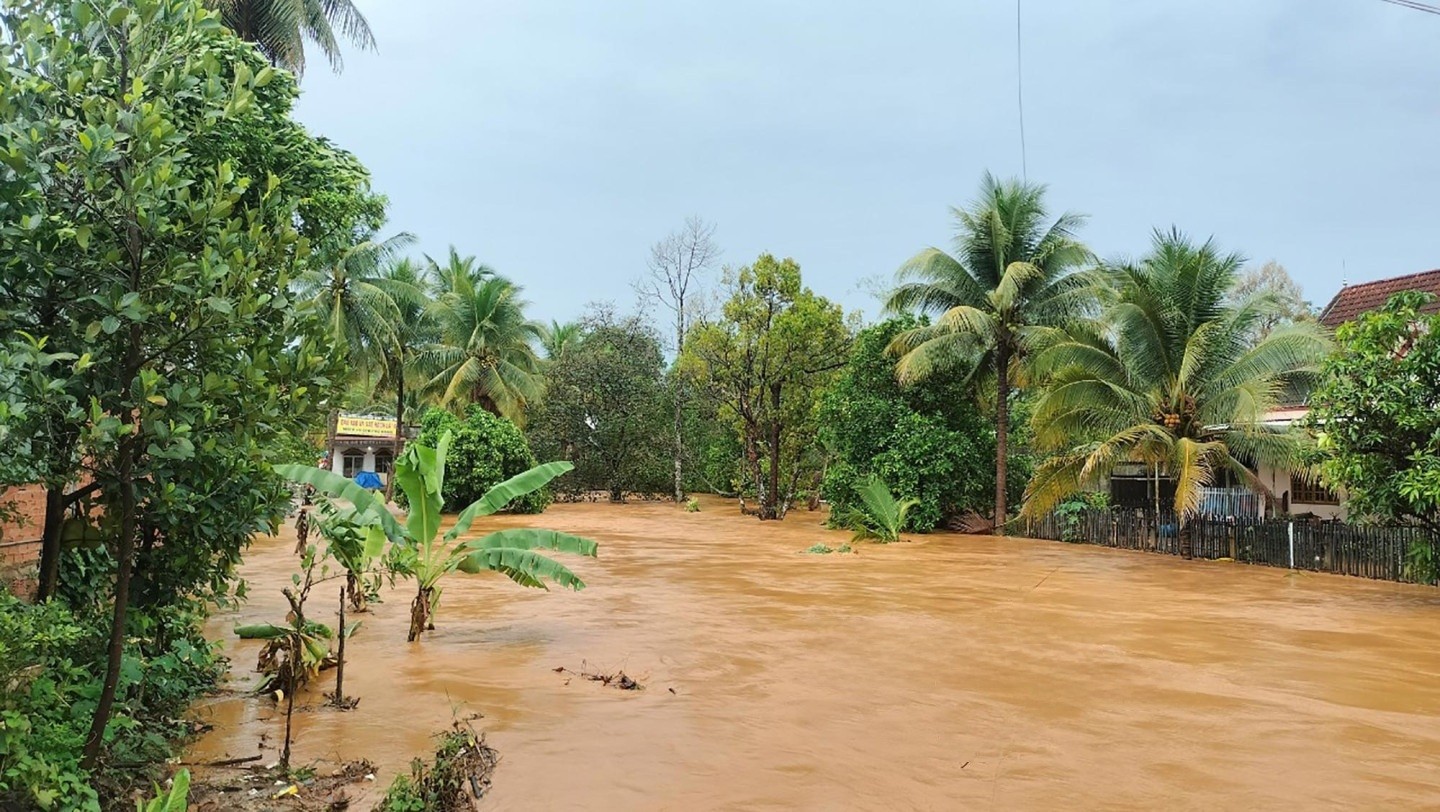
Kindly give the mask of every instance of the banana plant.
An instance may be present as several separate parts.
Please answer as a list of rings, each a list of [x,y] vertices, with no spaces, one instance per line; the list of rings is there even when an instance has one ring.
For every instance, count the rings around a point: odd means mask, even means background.
[[[905,525],[910,510],[920,502],[916,499],[897,500],[882,480],[872,476],[865,484],[856,489],[862,504],[851,512],[849,526],[854,532],[853,540],[873,540],[885,543],[898,541]]]
[[[361,514],[352,507],[336,505],[332,500],[321,500],[317,510],[318,518],[315,525],[327,542],[326,554],[337,561],[346,570],[346,596],[353,612],[361,613],[367,611],[367,602],[377,599],[383,577],[377,566],[383,555],[387,538],[381,525],[368,514]]]
[[[465,537],[476,519],[502,510],[517,498],[533,492],[574,467],[566,461],[541,464],[493,486],[480,498],[460,512],[453,526],[445,533],[440,533],[446,458],[453,434],[446,432],[434,448],[413,442],[395,462],[393,477],[406,496],[409,510],[403,526],[367,491],[332,471],[302,466],[277,466],[277,471],[288,478],[309,485],[334,498],[349,499],[360,515],[373,514],[392,541],[402,549],[418,588],[412,606],[408,640],[414,642],[425,630],[433,630],[444,578],[454,572],[497,572],[526,587],[547,588],[546,581],[577,591],[584,588],[584,582],[566,566],[536,551],[545,550],[596,557],[597,545],[589,539],[552,530],[533,528],[503,529],[475,537]]]

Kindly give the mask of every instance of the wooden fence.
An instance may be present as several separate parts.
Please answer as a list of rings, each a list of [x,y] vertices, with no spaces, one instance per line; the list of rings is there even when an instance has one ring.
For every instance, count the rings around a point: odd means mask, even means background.
[[[1413,544],[1424,543],[1436,549],[1438,540],[1421,528],[1402,526],[1367,526],[1330,522],[1248,517],[1244,518],[1198,518],[1188,522],[1193,558],[1230,559],[1238,562],[1404,582],[1415,581],[1405,562]],[[1175,555],[1181,554],[1177,522],[1173,514],[1124,509],[1090,508],[1081,510],[1057,511],[1025,524],[1021,529],[1029,537]]]

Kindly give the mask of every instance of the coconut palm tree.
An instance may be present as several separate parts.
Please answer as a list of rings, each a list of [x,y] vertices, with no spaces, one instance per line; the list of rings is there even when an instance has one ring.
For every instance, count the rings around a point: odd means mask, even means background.
[[[297,295],[312,302],[325,319],[332,343],[339,350],[346,352],[357,367],[367,367],[378,358],[375,348],[395,345],[395,331],[401,320],[400,312],[387,289],[383,270],[416,240],[413,235],[403,232],[385,240],[367,240],[341,250],[329,257],[323,257],[295,278],[294,287]]]
[[[254,43],[273,64],[301,75],[306,67],[305,41],[312,42],[337,73],[342,67],[339,39],[344,39],[363,50],[374,50],[375,40],[367,21],[352,0],[209,0],[209,4],[220,12],[222,23],[242,39]]]
[[[395,331],[400,321],[400,313],[381,278],[383,268],[415,240],[412,234],[401,233],[385,240],[366,240],[315,258],[308,269],[297,276],[291,285],[297,297],[312,303],[325,322],[331,343],[337,353],[343,353],[349,363],[350,385],[361,383],[360,389],[368,398],[374,391],[368,376],[377,368],[381,357],[376,348],[394,345],[396,340]],[[341,403],[332,400],[327,448],[331,446]]]
[[[460,276],[468,277],[472,285],[478,285],[486,279],[498,276],[497,272],[489,266],[479,262],[475,256],[461,256],[452,244],[443,264],[428,255],[425,256],[429,275],[442,287],[452,287],[451,279]]]
[[[967,208],[952,209],[957,223],[953,254],[932,246],[913,257],[899,270],[900,283],[887,300],[886,309],[892,312],[916,312],[935,316],[935,322],[909,330],[896,337],[888,350],[900,358],[896,371],[902,382],[921,380],[936,374],[958,374],[994,385],[997,446],[994,521],[996,533],[1003,533],[1007,514],[1006,494],[1011,392],[1023,383],[1023,365],[1028,355],[1043,344],[1044,337],[1082,312],[1092,300],[1086,293],[1092,282],[1074,271],[1091,261],[1091,254],[1074,236],[1084,218],[1068,212],[1050,221],[1044,202],[1045,186],[1012,180],[1000,182],[987,172],[982,179],[979,197]]]
[[[430,308],[438,339],[421,351],[419,361],[433,372],[425,388],[438,396],[442,405],[451,406],[463,403],[477,403],[490,412],[523,425],[526,408],[544,393],[541,362],[535,350],[544,335],[544,326],[525,317],[526,302],[520,297],[521,289],[506,278],[491,274],[480,278],[468,273],[449,273],[441,280],[442,290]]]
[[[1048,382],[1032,416],[1037,447],[1056,453],[1037,467],[1021,514],[1041,515],[1066,496],[1106,481],[1117,464],[1140,462],[1157,467],[1176,482],[1173,508],[1180,520],[1180,552],[1189,555],[1188,521],[1201,505],[1202,490],[1226,472],[1262,493],[1266,490],[1251,469],[1260,464],[1300,468],[1301,437],[1265,427],[1262,419],[1286,391],[1314,375],[1329,350],[1328,339],[1315,321],[1279,326],[1258,340],[1256,328],[1284,304],[1263,292],[1238,302],[1227,302],[1243,261],[1239,255],[1222,253],[1211,240],[1198,247],[1174,229],[1155,234],[1151,252],[1139,262],[1108,267],[1113,300],[1100,320],[1077,324],[1035,357],[1035,372]]]
[[[435,330],[429,307],[430,278],[426,268],[407,258],[387,264],[374,282],[393,302],[397,319],[390,333],[391,343],[374,345],[382,373],[376,392],[394,393],[395,417],[394,452],[399,456],[402,445],[408,383],[416,374],[420,349],[435,340]],[[387,477],[386,500],[393,494],[394,471]]]
[[[553,319],[551,325],[545,329],[542,339],[542,347],[547,361],[555,361],[569,348],[577,344],[582,335],[582,326],[577,322],[569,322],[563,323]]]

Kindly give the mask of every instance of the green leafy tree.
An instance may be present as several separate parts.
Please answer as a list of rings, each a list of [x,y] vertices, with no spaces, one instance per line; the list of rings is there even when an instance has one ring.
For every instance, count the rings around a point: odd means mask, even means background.
[[[1325,363],[1320,381],[1311,394],[1310,428],[1319,435],[1321,478],[1328,484],[1343,489],[1350,515],[1394,522],[1414,522],[1440,533],[1440,315],[1424,312],[1434,300],[1433,294],[1407,292],[1394,295],[1386,305],[1336,329],[1336,350]]]
[[[325,469],[284,466],[280,470],[295,481],[311,485],[331,497],[349,499],[359,513],[379,519],[393,541],[414,554],[407,565],[417,584],[408,639],[413,643],[424,631],[434,629],[433,620],[441,595],[441,581],[451,573],[491,571],[501,573],[522,586],[545,588],[545,580],[578,591],[586,585],[567,567],[535,551],[543,549],[595,557],[597,548],[593,541],[556,531],[531,528],[512,528],[494,531],[476,538],[462,539],[476,519],[496,513],[517,499],[543,488],[550,480],[572,469],[568,462],[554,462],[534,467],[493,486],[479,499],[461,510],[450,530],[440,534],[448,450],[453,436],[446,432],[434,448],[416,442],[396,462],[395,476],[406,496],[409,507],[403,528],[399,527],[384,508],[351,481]]]
[[[1172,508],[1180,518],[1181,552],[1189,554],[1188,520],[1200,508],[1203,487],[1215,484],[1224,472],[1262,493],[1266,490],[1251,468],[1263,464],[1292,468],[1300,466],[1303,447],[1300,433],[1271,430],[1262,421],[1288,387],[1313,377],[1328,351],[1328,341],[1315,322],[1278,327],[1257,343],[1251,341],[1256,326],[1273,311],[1275,301],[1263,295],[1233,306],[1225,303],[1243,260],[1237,254],[1224,254],[1211,242],[1197,246],[1177,231],[1156,232],[1151,252],[1138,263],[1112,268],[1113,302],[1101,323],[1080,324],[1036,358],[1036,367],[1049,381],[1032,418],[1039,448],[1055,453],[1037,467],[1022,514],[1041,515],[1064,498],[1105,481],[1118,463],[1144,462],[1177,482]]]
[[[897,377],[894,363],[885,350],[896,336],[921,325],[914,317],[900,317],[863,329],[857,336],[844,368],[822,395],[818,421],[820,439],[829,455],[820,493],[832,507],[832,516],[839,517],[860,506],[860,490],[873,477],[879,477],[899,494],[919,501],[907,515],[906,531],[927,532],[955,517],[984,509],[993,495],[994,430],[977,406],[971,388],[955,376],[937,376],[902,386]]]
[[[513,423],[473,405],[466,410],[463,418],[440,408],[428,408],[422,417],[417,442],[434,448],[445,434],[453,435],[448,454],[449,470],[444,480],[443,506],[446,511],[456,511],[479,498],[495,485],[535,466],[538,462],[525,436]],[[551,495],[548,489],[541,489],[519,497],[509,507],[516,513],[540,513],[550,504]]]
[[[150,0],[93,4],[41,0],[5,4],[6,37],[0,43],[0,144],[6,171],[0,189],[0,238],[7,247],[3,277],[18,288],[62,292],[52,305],[60,314],[50,348],[94,361],[70,381],[72,394],[85,406],[78,455],[95,489],[101,535],[115,566],[105,672],[86,741],[84,767],[94,766],[101,753],[117,697],[137,568],[147,542],[154,557],[203,547],[181,515],[200,516],[210,522],[207,537],[239,543],[282,511],[265,439],[301,430],[316,414],[330,368],[313,315],[286,294],[308,251],[304,234],[351,230],[353,223],[310,220],[368,195],[368,180],[357,165],[289,119],[296,86],[289,75],[274,69],[192,0]],[[234,505],[231,490],[208,502],[219,485],[244,491]],[[227,553],[210,558],[212,574],[227,567]],[[236,482],[209,479],[239,472]]]
[[[722,417],[733,426],[742,447],[744,470],[759,504],[757,514],[762,519],[783,519],[802,483],[818,477],[822,467],[821,450],[816,442],[816,405],[821,392],[844,362],[851,338],[841,308],[803,286],[799,265],[792,259],[779,260],[764,253],[752,264],[726,274],[725,286],[728,294],[719,318],[697,324],[687,340],[682,363],[693,377],[722,407]]]
[[[520,288],[504,277],[486,276],[479,279],[468,273],[445,273],[440,280],[442,288],[431,309],[438,339],[422,351],[419,359],[433,373],[426,387],[446,406],[477,404],[493,414],[523,425],[527,408],[540,399],[544,389],[541,362],[535,350],[544,336],[544,326],[525,317],[526,302],[520,298]]]
[[[930,247],[909,260],[899,271],[901,283],[890,295],[885,308],[894,313],[914,312],[936,316],[935,321],[912,329],[896,337],[890,350],[900,358],[898,370],[902,381],[922,380],[937,374],[956,374],[993,386],[996,439],[994,509],[996,532],[1003,533],[1008,508],[1007,487],[1012,392],[1025,382],[1025,362],[1052,331],[1083,313],[1090,304],[1087,280],[1072,272],[1090,261],[1091,254],[1074,236],[1084,218],[1068,212],[1051,221],[1047,214],[1044,185],[999,180],[985,173],[978,198],[967,208],[953,209],[957,227],[953,253]]]
[[[572,460],[576,469],[568,478],[570,486],[582,490],[602,489],[609,492],[612,501],[620,501],[625,491],[667,491],[665,459],[661,456],[667,433],[664,363],[658,336],[637,317],[619,318],[607,310],[598,310],[583,320],[580,337],[549,365],[546,397],[532,422],[532,434],[542,457]]]
[[[256,45],[271,63],[301,75],[306,65],[305,44],[307,40],[315,45],[334,70],[339,71],[343,63],[340,46],[342,38],[360,49],[374,50],[375,39],[367,21],[352,0],[207,0],[210,6],[219,10],[225,25],[241,38]]]

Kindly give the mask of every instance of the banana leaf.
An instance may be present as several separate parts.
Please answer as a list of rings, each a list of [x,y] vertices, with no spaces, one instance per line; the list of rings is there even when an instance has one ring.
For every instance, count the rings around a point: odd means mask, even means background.
[[[452,540],[468,530],[475,518],[493,514],[502,509],[515,499],[539,489],[555,478],[573,469],[574,465],[564,460],[538,465],[497,484],[487,491],[481,498],[464,509],[457,518],[456,524],[445,536],[445,540]]]
[[[274,470],[281,476],[293,482],[311,486],[328,496],[349,500],[359,514],[377,519],[389,537],[397,542],[403,540],[405,533],[386,507],[373,494],[350,479],[330,471],[311,466],[292,464],[274,465]]]
[[[493,548],[474,551],[463,557],[457,565],[460,570],[469,573],[488,571],[500,572],[523,586],[546,588],[543,581],[547,579],[559,586],[579,591],[585,587],[584,582],[564,565],[533,551],[510,548]]]

